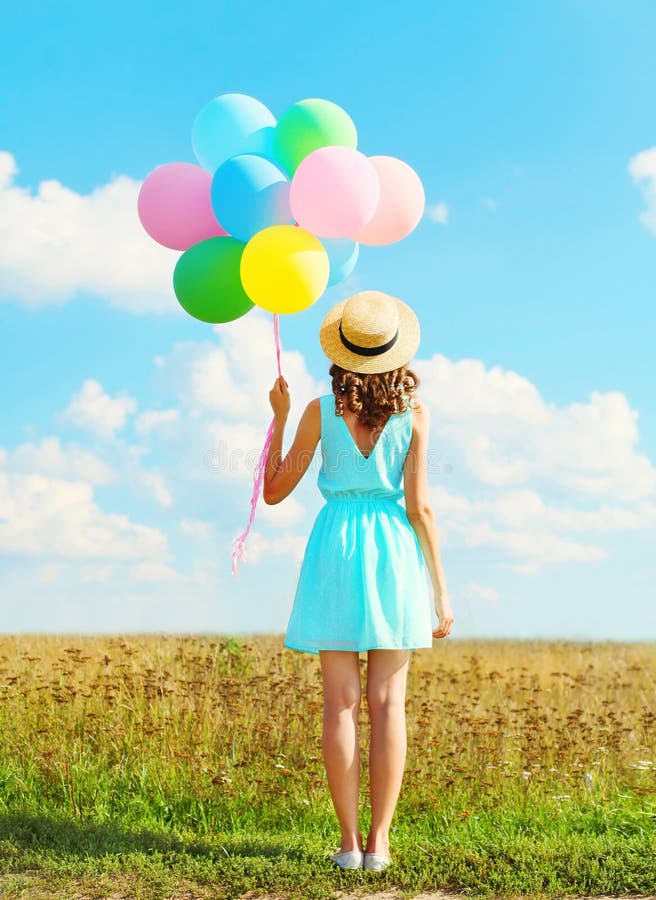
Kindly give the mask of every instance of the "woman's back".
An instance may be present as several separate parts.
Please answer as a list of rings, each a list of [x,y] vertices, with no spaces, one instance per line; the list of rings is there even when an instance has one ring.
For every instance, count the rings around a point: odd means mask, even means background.
[[[334,394],[330,393],[320,397],[321,418],[321,437],[320,442],[322,463],[317,482],[320,491],[325,499],[385,499],[397,501],[403,499],[403,467],[412,436],[412,408],[408,408],[405,412],[393,414],[386,421],[369,455],[365,456],[358,446],[343,416],[336,415]]]

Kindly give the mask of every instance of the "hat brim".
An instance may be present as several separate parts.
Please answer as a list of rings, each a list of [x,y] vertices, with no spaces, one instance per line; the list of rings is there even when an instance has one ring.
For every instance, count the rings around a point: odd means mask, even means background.
[[[330,361],[349,371],[365,374],[381,373],[395,369],[408,364],[414,356],[420,344],[420,328],[418,319],[413,309],[396,297],[392,297],[398,307],[399,317],[398,336],[393,346],[387,351],[381,354],[372,356],[362,355],[349,350],[343,343],[340,336],[339,329],[343,309],[348,299],[343,300],[329,310],[320,327],[319,339],[323,351]]]

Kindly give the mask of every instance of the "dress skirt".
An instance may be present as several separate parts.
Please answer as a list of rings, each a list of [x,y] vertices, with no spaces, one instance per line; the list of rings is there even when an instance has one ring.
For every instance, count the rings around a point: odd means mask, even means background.
[[[288,648],[316,654],[322,649],[361,651],[372,649],[412,649],[433,647],[432,603],[429,596],[425,564],[418,539],[402,504],[396,499],[351,496],[347,498],[330,497],[319,511],[309,536],[302,562],[284,644]]]

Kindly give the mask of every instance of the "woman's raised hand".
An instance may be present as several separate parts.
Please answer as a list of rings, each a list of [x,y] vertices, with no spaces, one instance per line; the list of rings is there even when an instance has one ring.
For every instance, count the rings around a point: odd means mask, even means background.
[[[286,419],[290,410],[291,401],[287,383],[283,376],[276,378],[273,387],[269,393],[269,398],[275,417],[279,419]]]

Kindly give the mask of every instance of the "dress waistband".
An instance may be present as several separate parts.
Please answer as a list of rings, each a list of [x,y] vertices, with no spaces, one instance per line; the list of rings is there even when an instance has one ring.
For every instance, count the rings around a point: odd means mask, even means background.
[[[357,495],[349,495],[341,496],[333,495],[323,498],[328,502],[341,502],[374,503],[378,502],[389,503],[400,505],[401,497],[375,496],[367,496],[361,494]]]

